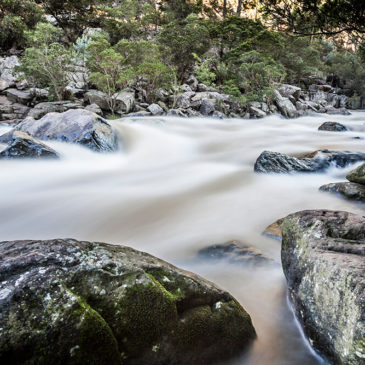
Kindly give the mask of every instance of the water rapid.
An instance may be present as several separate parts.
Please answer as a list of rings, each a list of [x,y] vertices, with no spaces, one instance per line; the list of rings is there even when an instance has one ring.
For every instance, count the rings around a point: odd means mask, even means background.
[[[244,268],[226,264],[219,265],[193,260],[198,250],[204,247],[234,239],[259,249],[280,263],[280,243],[261,235],[267,225],[287,214],[306,209],[330,209],[364,213],[364,207],[317,190],[323,184],[344,180],[347,170],[332,168],[325,173],[317,174],[276,175],[254,174],[253,168],[256,158],[265,150],[294,154],[324,149],[347,150],[365,152],[364,139],[353,139],[357,137],[365,138],[365,113],[357,112],[349,116],[316,115],[289,120],[274,116],[258,120],[181,119],[164,117],[143,119],[127,119],[111,122],[121,140],[121,150],[111,154],[97,154],[79,146],[55,142],[47,143],[61,153],[62,158],[57,161],[24,161],[0,160],[0,189],[1,193],[0,228],[1,240],[29,239],[72,238],[126,245],[145,251],[199,274],[216,283],[234,295],[251,315],[259,337],[250,350],[231,365],[312,365],[325,363],[312,350],[305,339],[287,301],[285,280],[280,265],[276,267]],[[318,127],[323,121],[338,121],[350,127],[351,131],[342,133],[318,132]]]

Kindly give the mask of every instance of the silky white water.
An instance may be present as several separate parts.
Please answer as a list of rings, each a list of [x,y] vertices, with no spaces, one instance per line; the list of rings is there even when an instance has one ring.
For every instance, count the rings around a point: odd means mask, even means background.
[[[347,150],[365,152],[365,140],[353,137],[365,138],[365,113],[357,112],[349,116],[336,116],[318,115],[289,120],[274,116],[258,120],[179,119],[166,117],[142,119],[127,119],[111,122],[122,142],[120,151],[110,154],[98,154],[81,147],[57,142],[46,142],[62,154],[60,160],[34,161],[0,160],[0,224],[1,240],[30,239],[71,238],[127,245],[150,253],[208,278],[234,295],[251,315],[258,337],[252,347],[240,358],[231,362],[235,365],[306,365],[323,363],[306,342],[287,302],[285,279],[280,267],[244,268],[226,264],[219,265],[192,260],[200,248],[234,239],[257,248],[280,263],[280,243],[261,235],[266,226],[286,215],[303,209],[330,209],[364,213],[364,205],[352,203],[331,194],[318,192],[318,188],[323,184],[344,180],[349,169],[331,169],[323,174],[271,175],[253,173],[254,162],[263,150],[268,150],[292,154],[325,149]],[[318,125],[327,120],[340,121],[353,130],[340,133],[318,131]],[[8,129],[2,126],[0,133]]]

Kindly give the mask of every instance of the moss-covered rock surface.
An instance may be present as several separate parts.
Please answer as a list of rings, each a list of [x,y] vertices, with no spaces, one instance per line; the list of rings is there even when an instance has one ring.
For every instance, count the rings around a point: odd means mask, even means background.
[[[359,365],[365,363],[365,217],[345,212],[327,211],[304,211],[289,216],[284,220],[282,228],[282,262],[289,289],[289,294],[296,312],[313,347],[328,358],[331,364]]]
[[[16,241],[0,243],[0,364],[109,364],[209,364],[227,359],[240,353],[256,336],[250,317],[231,295],[202,278],[179,269],[150,255],[125,247],[67,239],[44,241]]]

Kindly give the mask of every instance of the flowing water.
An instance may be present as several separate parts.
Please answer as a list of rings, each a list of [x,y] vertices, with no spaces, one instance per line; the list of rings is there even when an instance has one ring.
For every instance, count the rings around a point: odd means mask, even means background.
[[[305,339],[287,301],[285,279],[280,267],[243,268],[228,264],[213,264],[193,260],[198,250],[204,247],[234,239],[257,248],[280,263],[280,243],[261,235],[266,226],[289,213],[305,209],[332,209],[363,213],[364,205],[354,204],[327,193],[317,191],[322,184],[343,180],[348,169],[333,169],[321,174],[274,175],[254,174],[253,169],[255,160],[264,149],[286,153],[303,153],[325,148],[365,152],[365,140],[353,137],[365,137],[365,113],[357,112],[348,117],[318,115],[289,120],[274,116],[259,120],[174,119],[169,117],[115,121],[111,122],[123,142],[122,150],[112,154],[97,154],[78,146],[56,142],[48,143],[62,154],[62,158],[57,161],[0,161],[0,224],[1,240],[26,239],[72,238],[128,245],[150,253],[208,278],[233,294],[251,315],[259,337],[245,355],[229,364],[240,365],[312,365],[325,363],[312,350]],[[340,121],[352,128],[348,133],[317,132],[318,126],[325,120]]]

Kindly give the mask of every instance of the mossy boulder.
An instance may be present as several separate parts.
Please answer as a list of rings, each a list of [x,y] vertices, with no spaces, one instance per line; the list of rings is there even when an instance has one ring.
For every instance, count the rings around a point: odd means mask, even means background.
[[[325,211],[305,211],[290,215],[284,220],[282,228],[282,265],[288,284],[289,294],[294,306],[296,314],[301,322],[305,332],[314,348],[329,359],[331,364],[361,365],[365,363],[365,217],[345,212]]]
[[[364,163],[357,168],[351,171],[346,177],[350,182],[356,183],[360,184],[365,185],[365,163]]]
[[[209,364],[238,355],[256,336],[250,317],[237,301],[229,294],[203,278],[175,267],[150,255],[127,247],[96,243],[57,239],[48,241],[13,241],[0,243],[0,341],[0,364],[81,364]]]
[[[334,193],[339,195],[347,199],[361,202],[365,202],[365,185],[349,182],[340,182],[336,183],[332,183],[324,185],[320,187],[320,191]]]

